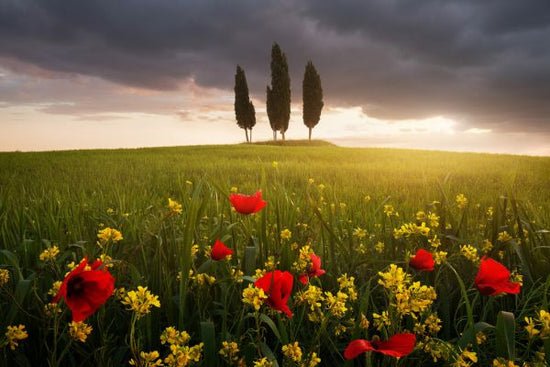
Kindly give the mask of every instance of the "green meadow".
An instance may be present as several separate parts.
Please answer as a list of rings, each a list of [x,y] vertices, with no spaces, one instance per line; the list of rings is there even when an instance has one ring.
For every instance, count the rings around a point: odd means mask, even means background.
[[[548,305],[550,282],[550,158],[542,157],[373,148],[342,148],[318,140],[311,143],[290,141],[283,145],[259,144],[106,150],[0,153],[0,267],[10,279],[0,282],[1,329],[23,324],[28,335],[13,348],[13,337],[0,333],[1,365],[100,366],[140,365],[269,366],[429,366],[513,366],[545,366],[550,360],[550,317]],[[102,256],[118,290],[86,323],[93,329],[82,342],[70,332],[71,312],[61,300],[59,313],[46,312],[54,282],[63,280],[71,262],[78,263],[87,255],[91,261]],[[292,273],[295,278],[289,302],[292,319],[263,303],[257,310],[243,300],[243,291],[264,273],[276,269]],[[512,271],[511,280],[522,285],[520,293],[489,296],[477,291],[474,282],[483,255],[495,259]],[[373,351],[346,361],[343,351],[352,339],[385,340],[398,333],[416,334],[414,351],[401,359]],[[261,212],[245,216],[234,211],[227,197],[233,192],[252,194],[260,189],[267,204]],[[143,285],[161,302],[141,317],[124,300],[124,296]],[[308,257],[307,250],[319,255],[326,273],[302,285],[297,278]],[[422,272],[409,267],[409,260],[421,248],[439,255],[434,271]],[[208,252],[218,238],[236,252],[230,260],[212,261]],[[161,343],[162,331],[171,326],[190,335],[190,341]],[[394,286],[383,284],[381,272],[398,279],[394,264],[408,274]],[[97,238],[99,231],[108,228],[119,230],[123,240]],[[40,260],[41,253],[56,246],[60,253]],[[182,205],[181,213],[167,207],[169,198]],[[225,342],[235,342],[239,350],[229,356]],[[300,353],[291,353],[285,346],[298,342]]]

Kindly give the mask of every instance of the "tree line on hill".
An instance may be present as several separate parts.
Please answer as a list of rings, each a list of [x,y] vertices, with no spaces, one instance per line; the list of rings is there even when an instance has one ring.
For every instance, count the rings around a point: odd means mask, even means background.
[[[270,125],[273,131],[273,139],[277,141],[277,131],[281,134],[283,141],[289,125],[291,96],[290,83],[290,78],[286,56],[281,50],[278,44],[274,43],[272,47],[271,58],[271,86],[267,85],[266,94],[266,107]],[[311,140],[312,129],[318,124],[323,106],[323,94],[320,77],[312,62],[308,61],[305,68],[302,93],[303,99],[303,121],[309,130],[309,140]],[[256,125],[255,109],[250,97],[244,70],[237,64],[235,79],[235,101],[234,105],[237,124],[240,128],[244,129],[247,143],[252,141],[252,128]]]

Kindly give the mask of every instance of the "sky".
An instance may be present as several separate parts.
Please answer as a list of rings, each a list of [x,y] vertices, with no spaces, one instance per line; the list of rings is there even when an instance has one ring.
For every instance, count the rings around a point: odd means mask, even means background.
[[[389,147],[541,155],[550,156],[550,0],[461,0],[453,1],[431,0],[285,0],[281,1],[135,0],[0,0],[0,151],[20,151],[242,143],[245,139],[244,131],[237,127],[233,108],[236,65],[244,68],[257,119],[253,140],[268,140],[273,137],[265,109],[266,86],[270,84],[271,45],[276,41],[287,56],[291,78],[292,102],[288,139],[305,139],[308,132],[302,120],[302,81],[306,63],[311,59],[322,79],[325,106],[319,124],[313,129],[313,138],[325,139],[342,146]]]

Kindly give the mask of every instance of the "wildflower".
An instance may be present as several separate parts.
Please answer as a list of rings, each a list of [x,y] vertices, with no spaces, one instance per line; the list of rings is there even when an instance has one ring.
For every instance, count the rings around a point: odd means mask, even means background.
[[[254,284],[257,287],[264,290],[268,295],[266,302],[270,307],[281,312],[284,312],[288,317],[292,317],[292,313],[288,307],[287,303],[292,291],[293,283],[293,277],[291,273],[284,271],[275,270],[267,273],[261,278],[257,280]]]
[[[433,271],[435,262],[434,263],[433,255],[429,252],[423,249],[419,249],[414,257],[410,260],[409,265],[413,268],[419,271]]]
[[[533,318],[529,317],[525,317],[525,319],[524,319],[527,324],[525,327],[525,329],[529,335],[529,338],[532,338],[541,332],[537,329],[534,321]]]
[[[308,184],[311,185],[314,183],[314,179],[313,178],[309,178],[308,180]]]
[[[236,194],[234,193],[229,196],[229,199],[236,211],[240,213],[245,215],[255,213],[261,210],[267,203],[262,199],[262,194],[261,190],[252,195]]]
[[[55,281],[52,285],[51,289],[49,290],[47,294],[55,297],[59,292],[60,288],[62,284],[62,282],[60,281]]]
[[[279,262],[274,259],[276,258],[272,255],[269,255],[264,265],[265,269],[270,270],[275,270]]]
[[[197,275],[193,277],[192,276],[188,277],[193,280],[199,287],[204,285],[206,284],[211,285],[215,283],[216,282],[216,278],[206,273],[198,273]]]
[[[478,273],[474,280],[476,288],[484,295],[493,296],[502,293],[515,294],[519,293],[521,286],[519,283],[510,282],[510,272],[503,264],[485,256],[481,260],[481,262]]]
[[[184,345],[188,343],[190,339],[190,335],[185,331],[181,332],[171,326],[170,326],[165,328],[165,330],[161,334],[160,338],[161,344],[178,345]]]
[[[358,238],[361,239],[365,238],[367,236],[367,232],[366,230],[359,227],[358,227],[353,231],[353,235]]]
[[[0,269],[0,287],[2,287],[8,283],[10,278],[10,272],[6,269]]]
[[[476,341],[478,345],[484,344],[488,339],[487,335],[481,331],[480,331],[476,333],[475,338],[476,336]]]
[[[213,260],[218,261],[223,259],[234,254],[234,251],[225,246],[219,239],[216,239],[216,241],[211,251],[210,256]]]
[[[321,309],[322,303],[325,299],[321,288],[311,285],[309,285],[306,290],[299,292],[295,298],[296,304],[300,304],[304,303],[309,306],[308,319],[312,322],[322,322],[323,314]]]
[[[299,277],[299,281],[304,285],[306,285],[309,278],[321,276],[327,272],[323,269],[321,269],[321,258],[313,253],[310,254],[311,263],[309,269],[307,270],[307,274],[301,274]]]
[[[115,229],[109,228],[111,227],[107,227],[98,231],[97,237],[100,239],[101,243],[105,243],[109,241],[118,242],[123,239],[121,232]]]
[[[255,361],[254,360],[253,365],[255,367],[272,367],[274,366],[272,362],[268,360],[267,356]]]
[[[448,252],[442,251],[438,251],[434,252],[434,261],[436,265],[440,265],[442,262],[446,261],[447,253]]]
[[[113,215],[115,212],[116,211],[112,208],[107,208],[106,213],[109,215]]]
[[[414,348],[416,341],[416,335],[409,333],[403,333],[399,334],[395,334],[386,341],[380,341],[376,335],[371,342],[369,341],[361,339],[353,340],[347,347],[344,352],[344,357],[348,360],[352,359],[365,352],[370,351],[374,351],[382,354],[399,358],[410,354]]]
[[[342,274],[337,280],[339,284],[339,288],[340,290],[348,295],[350,301],[355,301],[357,298],[357,294],[354,283],[355,279],[353,276],[349,277],[348,277],[347,273]]]
[[[429,212],[427,218],[430,224],[430,226],[435,228],[439,227],[439,222],[440,218],[437,214]]]
[[[278,166],[278,162],[277,161],[273,161],[272,163],[272,167],[276,169]]]
[[[474,264],[479,262],[479,258],[477,249],[471,245],[466,244],[468,245],[465,245],[461,246],[460,250],[462,255],[472,262]]]
[[[244,272],[242,270],[234,268],[231,268],[230,273],[232,279],[238,283],[242,283],[243,281],[242,277],[244,276]]]
[[[73,321],[74,322],[69,323],[69,333],[71,337],[75,340],[83,343],[86,342],[88,335],[90,335],[93,329],[90,325],[88,325],[82,321],[77,322]]]
[[[59,292],[52,302],[57,303],[62,296],[66,303],[71,310],[74,322],[82,321],[95,312],[113,294],[115,278],[105,269],[97,270],[102,266],[102,262],[97,260],[89,266],[86,256],[78,266],[67,275],[60,286]]]
[[[280,238],[284,240],[286,240],[290,239],[292,234],[290,230],[289,229],[285,229],[280,232]]]
[[[498,233],[497,240],[502,243],[505,243],[510,241],[514,239],[513,238],[507,231],[503,231]]]
[[[232,193],[236,193],[238,190],[239,189],[235,186],[233,186],[230,188],[230,192]]]
[[[514,361],[503,359],[505,358],[500,357],[495,359],[494,359],[492,363],[492,367],[520,367],[513,362]]]
[[[540,323],[542,328],[541,337],[545,337],[549,335],[550,335],[550,312],[542,309],[538,311],[538,320]]]
[[[133,366],[147,367],[151,367],[162,366],[162,361],[163,360],[159,359],[160,355],[158,351],[146,352],[141,351],[140,354],[139,360],[130,359],[129,364]]]
[[[296,342],[284,345],[282,348],[282,352],[285,357],[295,362],[300,362],[302,359],[302,351],[300,347],[298,342],[296,340]]]
[[[400,214],[396,211],[392,205],[384,205],[383,211],[386,216],[389,217],[394,216],[398,217],[399,215]]]
[[[62,311],[58,304],[56,303],[47,303],[44,305],[44,309],[43,311],[45,316],[49,318],[53,317],[58,314],[62,312]]]
[[[426,218],[426,213],[423,211],[418,211],[415,215],[415,219],[420,222],[425,222]]]
[[[45,249],[39,256],[39,258],[40,260],[45,262],[47,261],[51,261],[55,260],[55,259],[59,253],[59,249],[57,246],[53,246],[53,247]]]
[[[467,367],[471,366],[471,362],[476,363],[478,362],[478,358],[476,353],[468,350],[469,349],[466,349],[461,351],[454,363],[453,366],[458,367]]]
[[[318,189],[320,190],[324,190],[326,186],[325,185],[321,183],[321,184],[318,185]]]
[[[481,244],[481,249],[483,253],[487,253],[489,252],[493,249],[493,245],[491,241],[489,239],[485,239],[483,242],[482,246]]]
[[[369,195],[365,195],[364,200],[364,201],[368,203],[369,202],[371,201],[371,196]]]
[[[177,202],[178,201],[173,200],[170,198],[168,198],[168,203],[167,207],[170,211],[169,216],[182,213],[182,205]]]
[[[442,321],[438,318],[437,314],[431,314],[425,319],[424,323],[427,329],[430,334],[437,334],[441,329],[441,325]]]
[[[147,287],[138,286],[136,291],[133,290],[128,292],[124,298],[121,303],[127,306],[127,309],[135,312],[138,319],[145,315],[149,313],[152,307],[160,307],[160,303],[158,299],[158,296],[154,295],[148,291]]]
[[[419,227],[416,223],[408,223],[403,225],[398,229],[394,229],[394,238],[397,239],[404,237],[407,238],[413,235],[420,235],[428,237],[430,230],[430,228],[426,226],[423,221]]]
[[[468,203],[468,199],[462,194],[458,194],[455,199],[457,206],[460,210],[464,210],[466,207]]]
[[[384,243],[380,241],[379,241],[375,244],[374,248],[376,252],[381,253],[384,251],[384,247],[385,247]]]
[[[218,353],[223,357],[229,361],[230,363],[237,362],[239,358],[238,356],[239,350],[238,345],[237,343],[233,341],[229,342],[227,341],[223,341],[222,343],[222,347],[219,351]]]
[[[412,276],[408,274],[400,267],[398,267],[394,264],[390,264],[390,269],[386,272],[379,272],[378,275],[382,278],[378,280],[378,283],[387,289],[396,289],[401,287],[405,284],[409,282]]]
[[[172,367],[188,366],[193,362],[198,363],[202,356],[202,352],[204,345],[202,342],[192,347],[185,345],[176,345],[174,344],[169,347],[171,352],[164,360],[164,362],[167,366]]]
[[[6,338],[11,350],[15,350],[17,346],[18,346],[20,341],[25,339],[28,337],[28,333],[25,330],[25,325],[19,325],[17,326],[7,326],[7,328],[5,334]]]
[[[388,311],[383,311],[382,314],[374,313],[373,314],[373,320],[374,326],[378,329],[376,330],[380,330],[385,326],[391,326],[391,318],[390,320]]]
[[[259,311],[261,306],[268,297],[265,293],[263,289],[256,287],[249,283],[248,288],[243,289],[242,296],[242,302],[246,304],[250,305],[254,307],[255,311]]]

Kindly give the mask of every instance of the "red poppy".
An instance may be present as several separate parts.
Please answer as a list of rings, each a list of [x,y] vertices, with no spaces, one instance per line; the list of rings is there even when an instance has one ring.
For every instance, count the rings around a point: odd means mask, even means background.
[[[299,281],[304,285],[306,285],[309,278],[320,276],[326,273],[325,269],[321,269],[321,258],[313,253],[311,253],[310,256],[312,262],[307,274],[301,274],[299,277]]]
[[[502,293],[515,294],[519,293],[521,286],[519,283],[514,283],[509,280],[510,276],[510,272],[503,264],[485,256],[481,260],[479,270],[475,278],[475,286],[482,294],[490,296],[496,295]]]
[[[419,271],[433,271],[435,263],[433,257],[433,256],[430,252],[423,249],[419,249],[414,257],[410,260],[409,265],[413,268]]]
[[[268,296],[266,303],[272,308],[281,312],[284,312],[288,317],[292,317],[292,313],[288,307],[287,303],[292,291],[293,285],[293,278],[292,274],[286,271],[282,272],[279,270],[274,270],[276,271],[269,272],[255,282],[254,285],[259,288],[263,289]]]
[[[222,242],[217,239],[211,251],[211,258],[214,260],[218,261],[223,259],[230,255],[234,255],[234,251],[225,246]]]
[[[86,256],[81,262],[78,267],[73,270],[67,275],[63,281],[58,294],[51,302],[56,304],[62,296],[66,303],[71,310],[74,322],[83,321],[89,316],[95,313],[100,306],[106,302],[113,292],[115,279],[106,269],[97,270],[103,263],[97,260],[90,265],[91,270],[84,270],[88,265],[88,261]]]
[[[236,194],[230,194],[229,199],[236,211],[242,214],[250,214],[255,213],[261,210],[267,203],[262,199],[262,194],[261,190],[252,195]]]
[[[344,352],[344,357],[349,360],[354,358],[363,353],[369,351],[374,351],[386,355],[396,357],[404,357],[412,352],[414,348],[416,340],[416,335],[409,333],[401,333],[394,335],[385,341],[381,341],[375,336],[372,341],[370,341],[359,339],[351,341]]]

